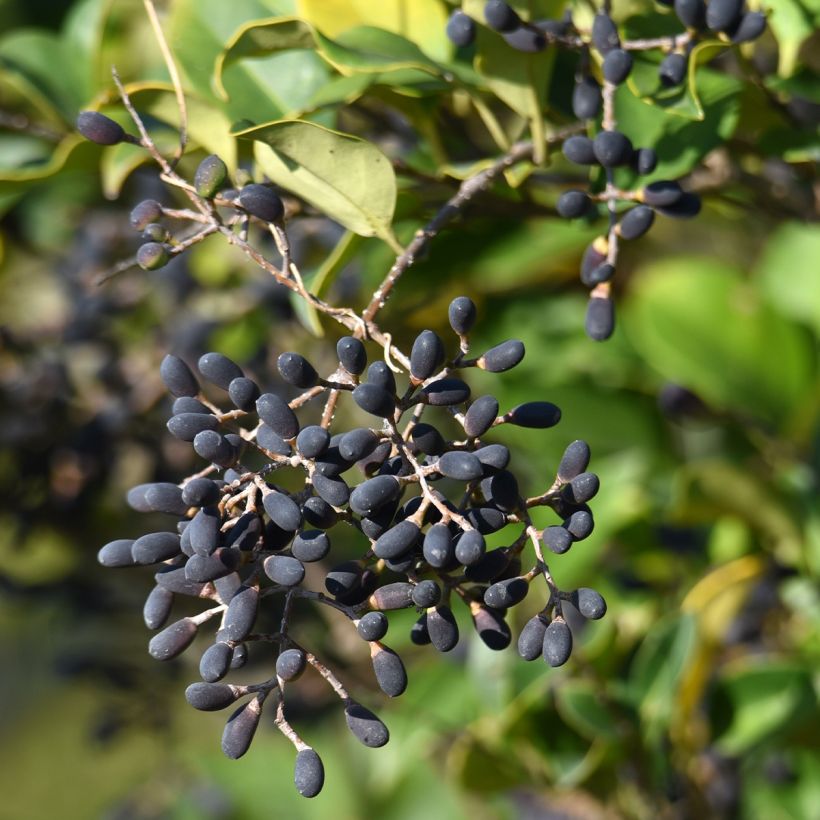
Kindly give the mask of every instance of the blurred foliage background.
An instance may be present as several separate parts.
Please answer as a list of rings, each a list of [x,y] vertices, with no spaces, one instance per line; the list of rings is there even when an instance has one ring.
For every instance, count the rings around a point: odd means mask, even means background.
[[[714,56],[680,95],[666,102],[633,85],[618,93],[619,124],[639,144],[655,144],[661,159],[656,178],[684,175],[704,199],[704,212],[694,221],[659,220],[649,237],[623,249],[617,280],[618,329],[610,343],[594,344],[582,333],[585,295],[576,277],[580,254],[601,227],[556,218],[554,200],[579,174],[558,155],[483,195],[401,283],[380,320],[404,344],[425,326],[445,332],[449,299],[467,292],[481,309],[476,348],[516,335],[526,343],[527,357],[516,370],[474,386],[494,390],[504,406],[540,397],[560,405],[564,420],[553,430],[508,433],[533,492],[547,485],[567,442],[588,439],[601,483],[594,535],[552,565],[561,586],[589,585],[604,593],[610,614],[586,631],[575,623],[578,650],[560,671],[489,650],[471,636],[447,657],[410,646],[401,613],[391,619],[392,644],[409,660],[410,688],[396,703],[375,692],[363,644],[329,623],[312,626],[359,696],[389,724],[392,742],[380,751],[364,749],[346,732],[331,694],[312,681],[291,689],[290,713],[324,758],[328,778],[320,798],[305,802],[292,789],[292,750],[267,721],[244,759],[230,762],[218,750],[223,716],[196,713],[183,701],[184,686],[197,677],[195,656],[164,665],[150,661],[140,611],[150,578],[96,567],[100,545],[146,529],[122,503],[126,488],[146,480],[179,480],[194,464],[189,448],[164,433],[168,404],[157,372],[168,349],[193,360],[206,350],[221,349],[267,385],[279,352],[298,348],[321,366],[331,365],[337,329],[318,322],[233,251],[213,239],[158,272],[131,270],[98,285],[98,276],[138,247],[127,211],[146,196],[174,202],[136,148],[83,144],[71,131],[78,110],[99,106],[123,122],[108,70],[115,62],[161,146],[173,147],[177,113],[160,54],[138,0],[0,1],[0,498],[0,636],[2,640],[0,785],[2,818],[335,818],[558,818],[820,818],[820,676],[819,338],[820,329],[820,229],[816,223],[820,49],[818,0],[769,0],[770,29],[760,43]],[[228,136],[231,122],[299,116],[366,137],[397,161],[400,186],[394,229],[405,242],[484,157],[497,155],[478,98],[513,139],[526,132],[517,55],[501,59],[493,34],[480,32],[481,75],[466,52],[453,53],[442,32],[449,8],[442,0],[366,3],[349,0],[173,0],[160,10],[189,95],[192,144],[181,168],[190,173],[204,153],[217,152],[233,167],[251,168],[248,147]],[[330,39],[363,22],[398,33],[459,78],[382,64],[350,79],[310,47],[232,60],[222,75],[227,100],[213,90],[213,62],[241,25],[287,12],[299,14]],[[357,238],[293,199],[296,255],[330,301],[360,307],[391,264],[392,251],[378,239]],[[567,123],[574,63],[550,50],[533,60],[548,124]],[[615,1],[614,16],[635,33],[668,25],[669,13],[642,0]],[[563,3],[534,1],[535,16],[559,16]],[[514,635],[532,613],[517,611]]]

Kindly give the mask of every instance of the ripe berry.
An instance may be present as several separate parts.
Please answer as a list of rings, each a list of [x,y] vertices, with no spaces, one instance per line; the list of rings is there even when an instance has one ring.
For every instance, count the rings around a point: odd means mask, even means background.
[[[229,358],[218,352],[209,352],[200,357],[197,366],[201,375],[213,384],[227,391],[233,379],[244,376],[241,368]]]
[[[542,51],[546,46],[547,42],[546,38],[542,32],[527,28],[521,27],[510,32],[501,34],[507,44],[516,50],[525,53],[536,53]]]
[[[444,361],[445,355],[443,343],[436,333],[430,330],[425,330],[416,337],[411,350],[410,359],[410,368],[413,378],[419,381],[424,381],[434,374],[440,367]]]
[[[412,600],[415,605],[424,608],[435,606],[439,601],[441,597],[441,589],[433,580],[423,580],[414,587],[412,593]]]
[[[701,30],[705,28],[706,20],[706,3],[702,0],[675,0],[674,5],[675,13],[683,24],[688,28]]]
[[[367,382],[358,386],[352,392],[353,399],[362,410],[381,418],[391,418],[395,410],[395,399],[389,392],[379,385]]]
[[[276,662],[276,673],[278,677],[285,681],[292,681],[297,679],[301,675],[305,668],[307,662],[305,653],[299,649],[287,649],[278,656]]]
[[[271,223],[281,220],[284,214],[284,206],[280,197],[269,187],[259,184],[249,184],[241,190],[238,199],[240,206],[251,215],[265,222]]]
[[[624,214],[618,224],[617,229],[619,236],[626,240],[632,240],[644,235],[651,227],[655,218],[655,213],[653,209],[645,205],[640,205],[631,209]]]
[[[740,22],[744,4],[744,0],[710,0],[706,9],[706,24],[709,29],[715,32],[720,32],[730,30],[736,28]]]
[[[585,75],[574,85],[572,100],[572,108],[574,115],[580,119],[594,119],[599,115],[602,104],[601,87],[593,77]]]
[[[339,360],[343,367],[350,373],[354,375],[360,375],[365,369],[367,362],[367,354],[363,343],[354,337],[350,336],[344,336],[337,343],[336,349]]]
[[[640,198],[646,204],[654,207],[671,205],[677,202],[683,195],[683,191],[677,181],[661,180],[652,183],[646,186],[641,193]]]
[[[284,352],[278,357],[277,367],[281,376],[288,384],[300,388],[311,388],[319,381],[318,373],[305,357],[295,352]]]
[[[521,25],[521,19],[515,11],[508,3],[503,0],[488,0],[484,8],[484,15],[488,26],[497,32],[506,33],[513,31]]]
[[[457,623],[451,609],[445,605],[439,605],[427,611],[425,622],[430,643],[440,652],[449,652],[457,645],[459,638],[459,632]]]
[[[386,635],[389,623],[387,618],[381,611],[375,611],[364,614],[357,624],[357,631],[362,638],[367,641],[378,641]]]
[[[614,304],[610,298],[594,297],[589,300],[585,323],[585,328],[588,336],[594,340],[601,341],[608,339],[614,331]]]
[[[559,198],[557,204],[557,210],[560,216],[569,219],[575,219],[583,216],[589,211],[591,204],[589,197],[584,191],[578,190],[570,190],[563,193]]]
[[[663,215],[675,218],[693,218],[700,212],[702,205],[701,199],[696,195],[685,191],[677,201],[670,205],[658,207],[656,210]]]
[[[583,165],[592,165],[597,163],[592,140],[585,136],[575,135],[567,139],[564,143],[562,149],[565,157],[570,161],[576,164]]]
[[[562,620],[553,620],[545,630],[543,641],[543,658],[552,667],[558,667],[564,664],[569,659],[572,649],[572,635],[566,623]]]
[[[570,600],[584,617],[591,620],[597,620],[603,617],[606,613],[607,607],[604,599],[597,591],[587,588],[580,588],[572,594]]]
[[[686,55],[677,53],[671,53],[666,56],[661,63],[659,69],[659,77],[662,84],[667,87],[673,87],[681,84],[685,78],[688,64],[688,59]]]
[[[761,36],[766,29],[767,21],[766,15],[760,12],[748,12],[743,15],[739,24],[734,30],[728,32],[733,43],[739,44],[754,40]]]
[[[605,55],[613,49],[620,47],[620,40],[617,28],[614,22],[609,15],[602,12],[596,15],[593,21],[592,32],[592,44],[601,54]]]
[[[631,72],[633,64],[633,59],[630,53],[620,48],[614,48],[606,56],[603,63],[602,70],[606,81],[615,85],[619,85],[625,81]]]
[[[460,335],[465,335],[469,333],[475,323],[477,316],[476,306],[470,298],[465,296],[454,298],[448,308],[448,320],[454,332]]]
[[[222,736],[221,747],[224,754],[231,759],[238,759],[246,753],[257,729],[261,715],[261,706],[258,700],[254,698],[238,709],[232,714],[227,722]]]
[[[90,141],[100,145],[115,145],[126,139],[127,135],[121,126],[115,121],[96,111],[83,111],[78,115],[76,126],[81,135]]]
[[[531,618],[525,625],[520,634],[517,645],[518,653],[524,660],[529,661],[535,660],[542,653],[544,636],[547,627],[547,623],[540,614]]]
[[[389,733],[387,728],[377,716],[360,704],[350,701],[345,707],[345,716],[348,727],[356,738],[364,745],[371,748],[378,748],[384,746],[389,741]]]
[[[557,475],[560,480],[567,483],[585,471],[589,463],[590,457],[590,449],[588,444],[582,440],[576,440],[566,447],[557,471]]]
[[[494,396],[484,395],[473,401],[465,414],[464,421],[464,429],[466,434],[471,437],[479,437],[488,431],[498,416],[499,406],[498,400]]]
[[[474,41],[476,33],[476,27],[473,19],[459,10],[455,10],[451,15],[446,26],[446,33],[448,37],[456,46],[463,47],[470,45]]]
[[[312,798],[319,794],[324,784],[324,770],[322,762],[318,754],[311,747],[299,751],[297,755],[294,772],[294,781],[298,792],[305,797]]]
[[[609,168],[628,164],[632,157],[633,149],[631,141],[619,131],[602,131],[596,137],[593,144],[593,148],[596,159],[605,167]]]
[[[226,708],[236,701],[241,694],[241,690],[237,687],[226,684],[210,682],[192,684],[186,688],[185,697],[189,704],[198,710],[207,711],[216,711]]]
[[[388,697],[396,697],[402,694],[407,686],[407,677],[405,668],[399,656],[390,649],[377,642],[372,642],[371,647],[371,660],[378,685]]]
[[[486,371],[495,373],[507,371],[518,365],[525,355],[525,348],[522,342],[516,339],[510,339],[486,351],[477,361],[478,367]]]
[[[639,175],[648,175],[654,172],[657,165],[658,160],[656,152],[650,148],[641,148],[636,150],[633,156],[633,166]]]

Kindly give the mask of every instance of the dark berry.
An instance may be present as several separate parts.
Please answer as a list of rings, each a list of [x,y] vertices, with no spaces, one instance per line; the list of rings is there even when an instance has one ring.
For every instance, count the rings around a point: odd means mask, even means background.
[[[575,84],[572,97],[572,108],[574,115],[580,119],[596,119],[600,112],[602,104],[601,87],[593,77],[586,75],[578,80]]]
[[[287,383],[298,388],[310,388],[317,384],[319,377],[315,369],[305,357],[295,352],[285,352],[278,357],[277,366],[280,374]]]
[[[618,225],[618,233],[621,238],[625,240],[630,240],[638,238],[644,235],[651,227],[655,218],[655,214],[654,210],[646,205],[638,205],[628,211],[622,216]]]
[[[470,298],[465,296],[454,298],[448,307],[448,318],[450,325],[454,332],[460,335],[465,335],[470,332],[475,323],[477,316],[476,306]]]
[[[615,322],[614,313],[614,303],[610,298],[600,297],[594,297],[589,300],[585,322],[585,331],[592,340],[601,341],[608,339],[614,331]]]
[[[607,168],[615,167],[629,164],[632,157],[633,149],[631,141],[622,133],[618,131],[602,131],[596,137],[593,144],[595,156],[599,163]]]
[[[473,43],[476,33],[476,26],[473,19],[459,10],[455,10],[451,15],[446,26],[446,33],[448,37],[456,46],[465,47]]]
[[[615,85],[619,85],[625,81],[631,72],[633,64],[633,59],[630,53],[620,48],[615,48],[608,52],[603,62],[602,70],[606,81]]]
[[[517,13],[508,3],[503,0],[488,0],[484,8],[484,16],[488,26],[498,32],[505,33],[513,31],[521,25],[521,20]]]
[[[560,216],[569,219],[574,219],[584,216],[589,210],[592,202],[586,192],[579,190],[570,190],[563,193],[559,198],[557,204],[557,210]]]
[[[271,223],[281,220],[284,214],[284,206],[280,197],[269,187],[259,184],[249,184],[241,190],[238,199],[240,206],[251,215],[265,222]]]
[[[78,116],[76,123],[77,130],[88,140],[100,145],[115,145],[126,139],[127,135],[121,126],[115,121],[96,111],[83,111]]]
[[[593,46],[602,54],[606,55],[612,50],[620,47],[620,39],[618,33],[617,27],[609,15],[602,12],[595,15],[593,22],[591,37]]]

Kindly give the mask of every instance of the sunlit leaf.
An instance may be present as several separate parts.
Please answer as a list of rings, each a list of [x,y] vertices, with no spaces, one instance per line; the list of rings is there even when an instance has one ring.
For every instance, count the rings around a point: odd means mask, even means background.
[[[333,219],[361,236],[378,236],[390,241],[392,220],[396,198],[396,181],[391,163],[375,146],[361,139],[310,123],[295,121],[281,121],[240,132],[240,138],[255,140],[255,156],[261,170],[274,182],[302,197]]]

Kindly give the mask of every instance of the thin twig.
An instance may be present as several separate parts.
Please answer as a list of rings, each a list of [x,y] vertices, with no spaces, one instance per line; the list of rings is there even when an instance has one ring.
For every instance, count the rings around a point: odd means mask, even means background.
[[[161,26],[152,0],[143,0],[146,11],[160,49],[174,89],[180,116],[179,133],[179,144],[171,165],[173,169],[183,155],[187,142],[187,126],[188,122],[186,101],[180,77],[174,60]]]

